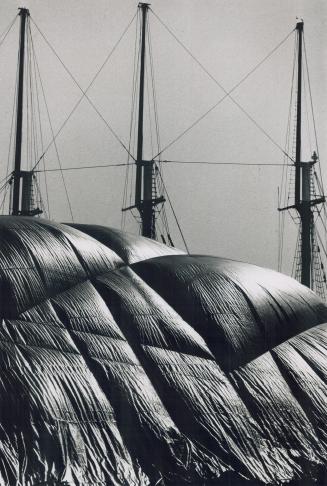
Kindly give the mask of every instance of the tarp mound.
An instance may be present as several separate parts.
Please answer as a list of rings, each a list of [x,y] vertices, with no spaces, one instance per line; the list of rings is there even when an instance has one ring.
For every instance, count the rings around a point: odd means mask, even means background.
[[[104,227],[88,225],[60,225],[46,220],[9,216],[0,218],[0,485],[135,485],[276,484],[323,479],[327,463],[327,308],[314,293],[286,276],[251,265],[215,257],[190,255],[149,240]]]

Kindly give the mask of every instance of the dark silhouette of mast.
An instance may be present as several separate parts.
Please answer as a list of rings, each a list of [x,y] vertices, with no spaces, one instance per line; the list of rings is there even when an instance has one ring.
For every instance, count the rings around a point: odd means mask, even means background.
[[[144,160],[143,153],[144,109],[145,66],[146,60],[146,47],[147,25],[148,12],[150,4],[141,2],[138,6],[141,12],[141,35],[140,58],[139,92],[138,111],[137,149],[136,166],[135,205],[122,209],[125,211],[135,208],[138,210],[141,218],[141,231],[142,235],[156,240],[155,208],[158,204],[166,202],[164,196],[156,197],[155,189],[156,185],[154,169],[154,160]]]
[[[302,162],[301,144],[302,130],[302,70],[303,72],[302,59],[303,31],[303,21],[299,21],[296,26],[297,34],[297,94],[296,117],[296,136],[295,159],[295,190],[294,205],[279,209],[282,211],[294,208],[299,213],[301,228],[301,248],[300,252],[301,260],[301,283],[310,288],[314,288],[314,277],[312,269],[313,256],[314,248],[313,249],[314,232],[313,207],[326,201],[324,196],[312,200],[313,193],[311,193],[312,183],[312,169],[318,158],[315,151],[310,162]]]
[[[29,216],[34,216],[42,213],[42,210],[35,206],[34,195],[34,175],[33,171],[21,170],[22,146],[23,120],[24,94],[24,78],[25,56],[26,27],[30,13],[28,9],[24,8],[19,8],[20,22],[19,60],[18,69],[18,82],[17,93],[16,116],[15,154],[13,177],[12,209],[11,214],[16,216],[20,215]]]
[[[140,72],[139,95],[138,118],[138,135],[137,144],[136,177],[135,200],[135,205],[138,207],[141,203],[142,178],[143,156],[143,125],[144,103],[144,85],[145,63],[145,54],[146,32],[147,15],[149,6],[150,5],[142,2],[139,6],[142,13],[142,27],[141,42],[140,65]]]
[[[139,210],[142,223],[142,235],[151,238],[155,238],[154,210],[152,189],[153,187],[153,161],[143,161],[143,123],[144,101],[144,81],[146,48],[145,50],[146,38],[147,17],[149,4],[145,3],[138,4],[142,14],[142,27],[140,65],[139,107],[138,122],[137,160],[136,161],[137,166],[136,177],[135,200],[135,204]],[[143,199],[141,201],[142,183],[143,182]],[[143,181],[142,180],[142,172],[143,174]]]
[[[303,21],[297,23],[296,27],[298,38],[298,56],[297,79],[297,109],[296,132],[296,146],[295,169],[295,202],[296,208],[299,213],[301,221],[301,283],[311,288],[311,276],[312,234],[312,223],[311,198],[310,187],[311,189],[311,163],[301,163],[301,146],[302,124],[302,54],[303,32]],[[301,175],[302,177],[302,199],[301,196]]]
[[[297,108],[296,112],[297,116],[296,121],[296,143],[295,166],[295,205],[300,205],[300,199],[301,165],[301,144],[302,122],[302,51],[303,29],[303,21],[297,23],[296,27],[298,39],[298,49],[297,72]]]
[[[13,179],[13,196],[12,215],[19,215],[20,197],[21,162],[22,142],[22,133],[23,111],[23,99],[24,77],[24,68],[25,46],[25,34],[26,20],[29,15],[29,10],[25,8],[20,8],[20,34],[19,57],[18,89],[17,96],[16,130],[15,151],[15,161]]]

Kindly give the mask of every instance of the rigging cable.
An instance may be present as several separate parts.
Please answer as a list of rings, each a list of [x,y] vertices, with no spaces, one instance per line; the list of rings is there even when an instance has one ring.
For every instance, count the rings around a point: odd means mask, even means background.
[[[279,150],[293,162],[295,162],[290,155],[284,152],[284,150],[268,133],[230,94],[235,90],[253,73],[282,45],[284,44],[294,31],[294,29],[273,49],[253,68],[235,85],[228,92],[216,79],[179,39],[173,32],[157,15],[150,7],[152,13],[177,42],[191,57],[209,77],[225,94],[221,99],[194,122],[177,137],[173,140],[158,153],[153,157],[155,158],[170,147],[181,138],[212,111],[228,97],[245,115]]]
[[[57,157],[58,163],[60,168],[58,169],[60,170],[64,188],[67,200],[72,221],[73,222],[74,222],[74,218],[71,204],[68,191],[67,188],[65,179],[63,174],[63,170],[60,158],[58,147],[54,136],[54,132],[52,123],[50,115],[49,109],[46,98],[40,71],[38,64],[37,59],[36,60],[37,71],[41,87],[44,103],[45,103],[46,111],[51,132],[53,137],[53,141]],[[34,172],[39,172],[34,170],[36,166],[34,166],[32,170]],[[43,155],[36,165],[40,162],[41,158],[43,159],[44,153]]]
[[[157,144],[157,150],[159,154],[161,151],[161,145],[159,125],[159,113],[157,101],[156,87],[155,82],[154,65],[152,45],[152,41],[150,23],[149,21],[148,26],[148,44],[150,64],[150,69],[152,84],[152,94],[154,113],[155,124]],[[166,213],[165,204],[163,203],[158,211],[157,221],[160,216],[162,224],[162,231],[161,236],[162,240],[165,240],[164,233],[165,232],[169,242],[173,247],[173,243],[171,239],[167,215]],[[164,188],[161,179],[158,175],[158,169],[159,166],[161,175],[163,178],[163,167],[160,154],[159,156],[159,160],[157,163],[157,167],[154,165],[155,175],[155,183],[158,187],[158,191],[160,196],[162,196],[164,192]]]
[[[304,47],[305,58],[306,68],[307,77],[308,81],[309,93],[311,109],[313,125],[316,145],[318,158],[319,162],[319,166],[321,182],[322,194],[324,194],[324,190],[323,183],[319,153],[318,141],[317,132],[315,118],[314,114],[313,101],[309,72],[306,48],[305,39],[303,39]]]
[[[131,106],[130,115],[129,138],[128,146],[127,163],[125,174],[124,188],[123,193],[122,205],[122,209],[127,206],[127,199],[129,183],[130,165],[130,156],[133,134],[134,119],[136,110],[136,95],[137,85],[136,78],[137,68],[139,61],[139,55],[140,54],[136,55],[137,50],[138,28],[139,9],[137,9],[137,15],[135,25],[135,36],[134,47],[133,66],[132,87]],[[122,210],[121,215],[121,230],[125,229],[126,221],[126,211]]]
[[[12,21],[9,25],[3,32],[0,37],[0,47],[1,47],[5,40],[12,28],[15,23],[16,20],[19,14],[16,14],[16,15]]]
[[[291,83],[290,98],[286,132],[284,148],[285,152],[289,153],[290,149],[290,138],[291,128],[292,110],[293,102],[294,84],[296,60],[296,56],[297,44],[295,36],[294,43],[293,63],[292,70]],[[278,208],[285,207],[288,205],[287,198],[287,191],[289,175],[290,171],[294,170],[294,164],[287,164],[287,159],[284,154],[283,161],[283,167],[281,185],[281,190],[279,196],[278,204]],[[282,271],[283,259],[284,238],[285,226],[285,218],[286,214],[285,211],[279,211],[278,214],[279,225],[278,244],[278,271]],[[286,168],[290,166],[293,167],[289,170]]]
[[[98,168],[117,167],[124,167],[131,164],[127,163],[118,163],[116,164],[107,164],[87,166],[73,167],[66,167],[50,169],[38,169],[34,171],[35,173],[42,172],[46,172],[67,171],[73,170],[94,169]]]
[[[322,248],[326,258],[327,258],[327,253],[325,245],[324,245],[320,235],[318,231],[317,230],[316,228],[316,233],[320,242]]]
[[[183,164],[195,164],[214,165],[237,166],[242,166],[275,167],[283,167],[283,164],[273,163],[240,163],[234,162],[226,163],[222,162],[192,161],[175,161],[163,160],[162,163]],[[101,164],[94,165],[88,166],[65,167],[52,169],[38,169],[34,171],[35,173],[42,172],[53,172],[61,170],[64,171],[76,170],[91,169],[103,168],[112,167],[122,167],[129,166],[132,164],[128,163]],[[158,160],[154,160],[155,163],[158,164]],[[292,163],[287,165],[292,166]]]
[[[0,191],[1,193],[3,189],[4,189],[7,184],[11,182],[11,178],[12,176],[10,173],[10,175],[3,179],[2,180],[1,182],[2,186],[0,187]]]
[[[41,114],[39,94],[38,77],[38,68],[36,56],[32,34],[30,24],[29,25],[29,33],[31,40],[33,59],[34,70],[37,102],[38,114],[39,127],[40,135],[41,149],[41,153],[45,152],[44,151],[44,143],[42,127],[41,118]],[[49,200],[49,196],[47,176],[47,172],[44,172],[44,184],[46,193],[47,209],[47,213],[49,220],[51,217],[50,207]],[[43,169],[45,169],[45,157],[42,158]]]
[[[315,168],[314,169],[314,176],[317,183],[318,189],[320,191],[321,195],[325,195],[324,188],[322,174],[320,159],[317,132],[316,123],[314,114],[313,101],[309,72],[307,54],[306,49],[305,38],[303,38],[304,46],[305,59],[306,71],[308,82],[310,102],[311,109],[311,113],[313,124],[316,148],[318,159],[319,172],[320,178],[318,178]],[[327,219],[327,211],[326,204],[322,204],[322,209],[324,213],[325,219]],[[326,245],[327,243],[327,232],[325,232],[326,238]]]
[[[310,128],[309,117],[307,89],[305,76],[303,76],[303,85],[304,101],[305,121],[306,129],[308,137],[309,147],[310,154],[313,154],[313,146]]]
[[[150,68],[152,84],[152,94],[154,109],[155,125],[156,129],[157,145],[157,149],[159,153],[161,149],[160,135],[159,126],[159,118],[158,114],[159,112],[157,102],[156,88],[155,84],[154,65],[153,59],[152,42],[151,34],[150,23],[148,23],[148,46],[149,50]]]
[[[12,176],[12,174],[7,174],[0,182],[0,184],[4,184],[3,183],[5,184],[2,186],[1,185],[0,191],[2,190],[4,186]]]
[[[45,41],[48,46],[55,55],[66,71],[79,89],[82,93],[82,95],[74,106],[64,122],[59,129],[54,137],[57,138],[60,133],[65,126],[72,115],[85,97],[87,100],[105,124],[111,133],[132,158],[135,160],[128,150],[126,146],[103,116],[87,94],[87,92],[91,87],[102,70],[112,55],[127,32],[130,26],[133,22],[137,14],[135,14],[112,49],[101,66],[98,70],[85,90],[81,86],[71,72],[67,67],[45,36],[31,17],[31,19],[36,28],[39,32]],[[36,163],[33,169],[38,165],[41,159],[52,145],[54,142],[54,138],[49,144],[44,152]]]
[[[173,214],[180,233],[185,247],[188,254],[190,254],[189,249],[184,236],[179,222],[177,216],[175,212],[168,193],[163,179],[160,170],[159,166],[158,168],[158,173],[162,182],[164,190],[166,195],[171,209]]]
[[[17,99],[18,77],[19,56],[18,52],[17,59],[16,75],[15,86],[14,97],[12,113],[11,119],[10,132],[9,142],[8,153],[7,161],[6,174],[6,178],[12,177],[10,173],[9,175],[9,168],[11,155],[11,151],[13,147],[13,143],[14,127],[16,122],[15,118],[16,104]],[[6,186],[5,193],[3,201],[1,205],[2,213],[3,215],[5,199],[7,194],[8,186]]]
[[[5,201],[7,193],[8,187],[11,183],[11,177],[10,179],[6,181],[4,185],[0,188],[0,194],[4,189],[4,195],[0,206],[0,210],[2,213],[3,215]]]
[[[164,160],[160,161],[163,163],[184,164],[195,164],[210,165],[241,166],[271,166],[284,167],[284,164],[278,163],[250,163],[244,162],[246,163],[238,162],[226,162],[204,161],[188,161],[168,160]],[[286,164],[289,166],[293,166],[293,164]]]
[[[304,53],[306,71],[308,83],[311,112],[314,133],[316,149],[316,152],[318,157],[319,177],[317,175],[315,168],[313,169],[315,179],[317,183],[318,190],[320,191],[321,195],[325,195],[322,173],[321,165],[320,160],[320,155],[318,142],[317,129],[314,112],[313,101],[311,86],[309,71],[307,53],[305,39],[303,35]],[[325,224],[319,212],[319,216],[324,226],[325,232],[325,245],[321,244],[325,250],[327,243],[327,231],[326,227],[327,213],[326,203],[322,203],[322,209],[324,213]]]

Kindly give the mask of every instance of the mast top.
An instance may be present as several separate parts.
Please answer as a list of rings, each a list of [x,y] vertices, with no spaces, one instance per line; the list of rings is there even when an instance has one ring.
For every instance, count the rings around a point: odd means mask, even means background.
[[[303,31],[304,22],[302,18],[301,20],[296,23],[296,30],[301,31]]]
[[[147,3],[140,2],[138,5],[139,8],[147,9],[149,8],[151,4]]]
[[[29,16],[30,14],[29,9],[28,9],[24,7],[21,7],[17,9],[19,10],[19,15],[25,15]]]

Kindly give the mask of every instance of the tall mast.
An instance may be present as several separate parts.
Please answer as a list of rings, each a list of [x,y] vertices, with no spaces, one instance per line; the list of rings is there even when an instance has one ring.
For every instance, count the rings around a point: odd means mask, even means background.
[[[150,4],[144,3],[140,3],[138,6],[141,12],[141,36],[140,59],[139,93],[138,110],[137,150],[136,165],[135,205],[122,209],[124,211],[136,208],[139,212],[141,219],[141,235],[154,239],[156,238],[155,216],[155,208],[158,204],[166,202],[163,196],[157,197],[154,190],[155,186],[154,164],[154,160],[144,160],[143,153],[144,105],[145,66],[146,58],[146,44],[147,22],[148,11]]]
[[[20,34],[19,57],[18,89],[17,98],[16,128],[15,153],[15,159],[13,183],[13,198],[12,215],[19,215],[20,191],[21,167],[22,139],[23,104],[24,71],[25,43],[25,34],[26,20],[29,15],[29,10],[25,8],[20,8]]]
[[[140,58],[140,70],[139,93],[138,118],[138,135],[137,144],[136,177],[135,200],[135,205],[139,207],[141,202],[142,182],[142,176],[143,154],[143,124],[144,102],[144,85],[145,63],[145,55],[146,33],[147,14],[148,12],[149,4],[144,3],[140,3],[139,7],[141,11],[142,19],[141,49]]]
[[[318,158],[315,151],[310,161],[302,161],[301,145],[302,127],[302,73],[303,69],[302,64],[303,21],[299,21],[296,26],[297,36],[297,93],[296,116],[296,135],[295,158],[295,184],[294,205],[279,209],[282,211],[294,208],[298,213],[300,218],[301,242],[300,254],[301,260],[301,283],[310,288],[314,288],[314,278],[312,266],[314,247],[313,243],[314,239],[314,230],[313,207],[326,201],[324,195],[312,200],[312,169]]]
[[[141,41],[140,64],[139,102],[138,125],[137,156],[136,162],[137,166],[136,176],[135,201],[140,213],[142,224],[142,235],[151,238],[155,238],[154,216],[152,199],[153,175],[153,161],[143,161],[143,123],[144,101],[144,81],[145,67],[147,14],[148,14],[149,4],[145,3],[140,3],[139,6],[142,16],[142,28]],[[141,201],[142,185],[143,181],[143,198]]]
[[[298,38],[298,57],[297,80],[297,107],[296,130],[296,147],[295,170],[295,202],[296,208],[300,216],[301,224],[301,283],[310,288],[311,284],[312,248],[312,222],[311,199],[311,163],[306,163],[301,161],[301,143],[302,121],[302,52],[303,30],[303,21],[299,21],[296,26]],[[301,176],[302,178],[302,198],[301,195]]]
[[[300,200],[301,170],[301,143],[302,121],[302,50],[303,28],[303,21],[297,23],[296,27],[298,40],[298,49],[297,72],[297,99],[296,122],[296,143],[295,166],[295,204],[299,206]]]
[[[301,223],[301,283],[311,288],[311,258],[312,216],[310,201],[311,197],[310,190],[310,164],[301,162],[301,146],[302,124],[302,52],[303,30],[303,21],[299,21],[296,26],[298,38],[298,52],[297,75],[297,106],[296,129],[296,144],[295,167],[295,205],[300,217]],[[301,195],[301,175],[302,177],[302,198]]]

